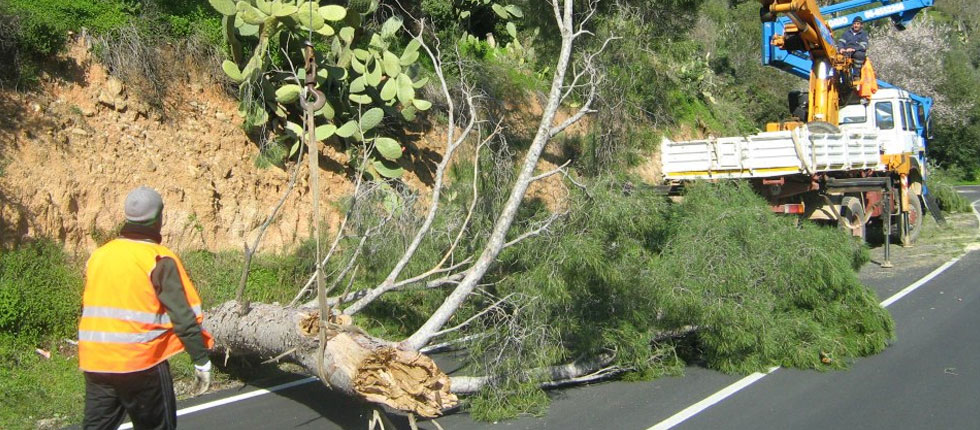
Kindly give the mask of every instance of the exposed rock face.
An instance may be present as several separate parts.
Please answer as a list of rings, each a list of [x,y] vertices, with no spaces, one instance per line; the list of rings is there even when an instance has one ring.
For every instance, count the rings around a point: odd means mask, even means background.
[[[90,61],[83,45],[74,46],[69,56],[84,67],[84,76],[76,82],[49,83],[38,94],[19,94],[7,91],[0,95],[0,173],[0,247],[9,246],[30,237],[49,237],[62,241],[67,249],[83,255],[96,247],[96,238],[112,231],[123,219],[122,204],[128,190],[143,184],[156,188],[165,200],[164,242],[178,249],[241,249],[245,240],[251,241],[289,183],[289,172],[274,167],[259,169],[254,164],[259,148],[242,132],[234,98],[222,93],[219,86],[191,82],[187,87],[183,99],[166,120],[160,119],[144,102],[94,61]],[[302,171],[298,185],[262,241],[262,250],[286,249],[309,235],[310,192]],[[323,171],[321,196],[327,201],[350,192],[351,185],[340,169]],[[342,162],[347,156],[327,147],[323,155]],[[337,213],[326,213],[328,225],[336,225]]]

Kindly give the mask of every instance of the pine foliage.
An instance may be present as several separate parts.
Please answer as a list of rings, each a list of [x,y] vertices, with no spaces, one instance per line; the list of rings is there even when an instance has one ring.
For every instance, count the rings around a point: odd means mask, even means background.
[[[486,318],[473,332],[490,333],[471,350],[472,370],[501,376],[471,402],[476,416],[493,420],[523,404],[525,413],[538,412],[547,398],[536,394],[532,369],[607,354],[615,356],[612,365],[629,370],[628,378],[646,378],[678,372],[686,360],[731,373],[747,373],[776,365],[824,370],[845,368],[852,358],[880,352],[893,336],[893,322],[887,311],[880,307],[873,292],[859,282],[854,270],[868,259],[865,248],[837,230],[773,215],[763,201],[747,187],[731,184],[704,185],[691,188],[681,204],[672,204],[653,191],[604,178],[596,186],[574,195],[572,205],[577,208],[552,235],[529,243],[505,255],[497,283],[487,290],[494,297],[519,297],[505,309]],[[664,337],[666,333],[680,333],[688,336]]]

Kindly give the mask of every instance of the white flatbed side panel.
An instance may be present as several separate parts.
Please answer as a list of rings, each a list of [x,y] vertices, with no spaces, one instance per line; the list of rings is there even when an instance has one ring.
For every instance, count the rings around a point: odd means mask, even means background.
[[[815,133],[799,132],[795,142],[791,131],[767,132],[745,137],[732,137],[675,142],[664,139],[661,146],[662,162],[665,178],[673,180],[708,179],[735,179],[769,177],[801,173],[813,173],[861,169],[883,170],[877,136],[875,132]]]

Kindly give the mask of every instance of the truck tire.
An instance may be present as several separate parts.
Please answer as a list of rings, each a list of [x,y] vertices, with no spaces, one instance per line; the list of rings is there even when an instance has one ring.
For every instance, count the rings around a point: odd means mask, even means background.
[[[912,193],[909,197],[909,207],[908,220],[909,224],[907,228],[907,233],[899,229],[900,241],[903,246],[910,246],[914,244],[921,233],[922,225],[923,212],[921,200],[918,195]]]
[[[808,123],[807,124],[808,130],[812,133],[840,133],[840,129],[836,126],[830,123],[823,121],[813,121]]]
[[[867,224],[864,222],[866,213],[863,203],[860,198],[853,196],[844,196],[841,202],[840,219],[838,219],[838,227],[865,243],[867,236]]]

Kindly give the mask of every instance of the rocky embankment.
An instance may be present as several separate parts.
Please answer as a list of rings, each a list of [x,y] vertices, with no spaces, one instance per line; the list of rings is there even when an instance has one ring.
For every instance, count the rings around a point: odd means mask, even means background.
[[[4,90],[0,94],[0,167],[0,245],[6,247],[31,237],[49,237],[61,241],[70,250],[83,255],[95,247],[98,236],[116,229],[122,218],[122,203],[128,190],[142,184],[159,189],[165,200],[164,241],[179,249],[241,249],[245,240],[251,241],[289,183],[289,172],[276,167],[258,168],[254,163],[259,147],[241,131],[235,100],[214,83],[190,76],[168,103],[166,119],[133,90],[106,73],[80,43],[73,47],[67,59],[77,66],[76,78],[47,81],[39,92],[27,94]],[[264,250],[284,249],[310,234],[308,186],[301,171],[297,186],[263,241]],[[350,185],[340,169],[322,171],[322,194],[327,200],[350,192]],[[345,157],[326,148],[324,154],[335,159]],[[327,222],[333,224],[338,214],[329,212]]]

